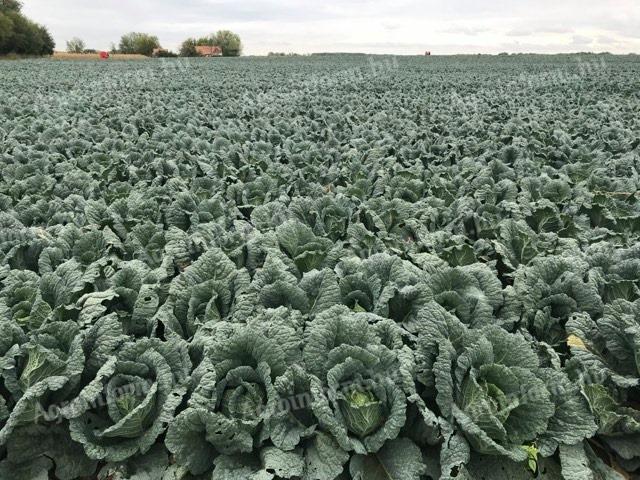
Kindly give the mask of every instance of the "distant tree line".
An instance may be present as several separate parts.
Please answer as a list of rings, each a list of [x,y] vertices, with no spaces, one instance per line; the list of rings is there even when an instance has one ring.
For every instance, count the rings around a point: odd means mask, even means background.
[[[55,43],[46,28],[29,20],[21,13],[22,5],[18,0],[0,0],[0,55],[9,53],[33,55],[51,55],[54,51]],[[196,46],[220,46],[223,56],[239,56],[242,51],[242,43],[240,37],[235,33],[228,30],[222,30],[208,36],[197,38],[189,38],[182,43],[179,54],[185,57],[194,57],[199,56]],[[151,56],[156,52],[156,56],[171,57],[178,56],[174,53],[161,48],[158,37],[150,34],[138,32],[131,32],[122,36],[118,45],[112,44],[111,53],[136,54]],[[78,37],[74,37],[66,42],[66,50],[70,53],[96,53],[95,49],[87,49],[84,41]]]
[[[239,56],[242,51],[242,43],[240,37],[236,34],[228,30],[221,30],[216,33],[211,35],[198,38],[190,38],[184,41],[181,46],[179,51],[179,55],[185,57],[195,57],[199,56],[196,46],[220,46],[223,56]],[[167,50],[161,48],[158,37],[150,34],[137,32],[131,32],[122,36],[118,45],[112,44],[110,53],[138,54],[150,56],[156,51],[156,56],[163,57],[170,57],[177,56],[176,54]],[[85,46],[82,40],[75,38],[67,42],[67,51],[73,53],[80,53],[85,51]]]
[[[49,55],[53,54],[55,43],[48,31],[45,27],[35,23],[24,16],[21,12],[22,4],[16,0],[0,0],[0,55],[8,54],[12,53],[22,55]]]
[[[70,53],[87,53],[85,43],[82,39],[75,37],[70,40],[66,42],[67,52]]]
[[[266,56],[273,57],[287,57],[300,56],[300,54],[299,53],[291,52],[286,53],[284,52],[268,52],[268,55]]]
[[[160,48],[160,43],[158,37],[150,34],[134,32],[132,32],[122,36],[118,48],[118,53],[129,54],[140,54],[142,55],[151,56],[155,48]]]
[[[240,37],[235,33],[228,30],[221,30],[216,33],[208,36],[197,38],[189,38],[182,43],[179,54],[183,57],[199,57],[196,46],[219,46],[222,50],[222,55],[227,57],[240,56],[242,52],[242,43]]]
[[[85,54],[96,54],[98,53],[97,49],[87,48],[86,47],[85,41],[77,37],[75,37],[70,40],[66,42],[66,50],[68,53]]]

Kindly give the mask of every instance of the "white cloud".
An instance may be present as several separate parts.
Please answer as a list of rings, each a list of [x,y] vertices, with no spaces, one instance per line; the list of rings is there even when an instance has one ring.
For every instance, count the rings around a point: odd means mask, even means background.
[[[372,53],[419,54],[428,49],[436,53],[496,53],[503,50],[548,52],[575,51],[590,47],[619,53],[640,52],[640,3],[636,0],[485,0],[451,0],[446,3],[434,0],[396,0],[393,4],[380,0],[327,0],[314,4],[301,0],[106,0],[96,3],[79,0],[24,0],[24,12],[31,18],[49,27],[60,49],[64,48],[65,40],[78,35],[92,48],[107,48],[127,31],[143,31],[157,35],[165,47],[176,49],[182,40],[190,36],[203,35],[222,28],[232,29],[242,36],[246,54],[262,54],[274,50],[306,52],[323,51],[362,51]]]

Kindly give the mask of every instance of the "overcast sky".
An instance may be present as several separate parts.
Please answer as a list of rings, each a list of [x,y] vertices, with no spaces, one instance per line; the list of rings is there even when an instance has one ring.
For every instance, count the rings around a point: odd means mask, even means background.
[[[640,52],[640,0],[392,0],[324,0],[316,2],[297,0],[41,0],[24,0],[24,13],[34,20],[47,26],[55,38],[58,50],[65,50],[65,41],[76,35],[85,40],[88,48],[105,49],[130,30],[156,34],[165,48],[176,49],[185,37],[202,35],[221,29],[230,29],[241,35],[247,55],[265,54],[270,51],[309,52],[332,51],[398,54],[422,54],[426,49],[438,54],[458,53],[541,52],[609,51],[616,53]]]

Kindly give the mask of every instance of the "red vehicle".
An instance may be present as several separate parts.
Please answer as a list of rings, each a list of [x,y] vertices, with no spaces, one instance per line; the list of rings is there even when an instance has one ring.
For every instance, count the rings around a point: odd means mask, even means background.
[[[102,59],[108,59],[109,57],[109,52],[105,51],[101,51],[100,53],[99,51],[99,57]]]

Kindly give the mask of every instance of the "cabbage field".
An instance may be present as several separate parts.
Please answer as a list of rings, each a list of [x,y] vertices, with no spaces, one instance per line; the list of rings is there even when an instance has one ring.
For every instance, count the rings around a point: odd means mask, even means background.
[[[34,60],[0,63],[0,480],[528,480],[622,480],[640,477],[640,56],[585,55],[566,56],[369,57],[362,55],[316,55],[307,57],[85,62]]]

